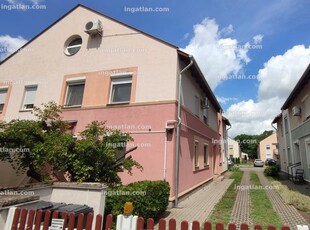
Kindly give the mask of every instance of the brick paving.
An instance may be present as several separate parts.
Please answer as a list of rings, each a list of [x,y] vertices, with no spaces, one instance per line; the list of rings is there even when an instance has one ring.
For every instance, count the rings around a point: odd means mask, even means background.
[[[237,194],[231,217],[230,222],[230,223],[234,223],[236,224],[238,229],[239,229],[241,224],[244,223],[248,223],[246,224],[251,225],[250,216],[250,201],[249,190],[247,189],[239,189],[237,193]],[[244,171],[244,173],[240,183],[241,186],[246,186],[250,185],[250,172],[248,171]]]
[[[179,207],[168,210],[164,218],[168,219],[174,218],[177,223],[177,229],[179,228],[182,221],[186,220],[190,223],[196,220],[202,223],[206,221],[211,213],[213,208],[217,204],[233,181],[234,180],[225,178],[223,181],[212,182],[202,189],[191,195],[184,201],[180,202]],[[305,220],[293,206],[286,204],[277,192],[271,189],[265,189],[266,193],[270,200],[274,209],[279,215],[284,225],[288,225],[292,229],[296,230],[296,225],[308,225],[310,228],[310,224]],[[239,189],[237,195],[231,217],[230,222],[236,224],[238,229],[240,229],[240,223],[246,223],[253,228],[253,224],[250,217],[250,193],[249,189]],[[243,168],[244,174],[240,185],[246,186],[250,184],[250,172],[254,171],[258,174],[260,181],[263,186],[270,185],[270,183],[264,175],[262,169],[252,168]]]
[[[212,182],[204,187],[204,188],[196,192],[185,200],[179,203],[179,207],[170,209],[165,217],[167,220],[173,218],[175,219],[177,224],[177,228],[179,228],[182,221],[186,220],[190,223],[196,220],[200,222],[201,224],[205,222],[210,214],[212,210],[225,193],[226,191],[233,181],[233,179],[225,179],[221,181]]]
[[[275,190],[271,189],[266,189],[265,191],[269,198],[275,211],[277,212],[282,220],[284,225],[288,225],[292,229],[296,229],[296,225],[307,225],[310,227],[309,223],[301,216],[294,206],[286,204],[280,196]],[[257,171],[261,184],[264,186],[270,185],[270,184],[266,177],[263,175],[263,171]]]

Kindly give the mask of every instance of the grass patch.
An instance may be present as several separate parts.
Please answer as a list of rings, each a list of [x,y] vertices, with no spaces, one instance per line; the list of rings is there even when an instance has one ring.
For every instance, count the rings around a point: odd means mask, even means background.
[[[253,223],[254,224],[258,224],[262,225],[263,229],[267,229],[268,224],[271,224],[277,227],[278,229],[282,227],[282,222],[277,212],[275,212],[269,199],[264,189],[251,189],[250,192],[251,208],[250,213],[250,217]],[[258,175],[254,172],[251,172],[250,175],[251,185],[256,186],[261,186]]]
[[[224,227],[225,225],[226,227],[230,220],[232,211],[235,201],[238,190],[235,189],[235,186],[240,185],[241,180],[243,175],[243,171],[236,167],[232,167],[228,170],[232,171],[232,176],[231,174],[230,179],[234,179],[234,180],[227,190],[223,197],[221,199],[215,206],[208,220],[209,221],[213,223],[222,222],[224,223]]]
[[[310,197],[306,195],[302,194],[297,191],[291,189],[287,186],[278,181],[273,178],[268,177],[268,179],[275,188],[277,188],[276,191],[282,198],[286,204],[293,205],[296,209],[304,212],[310,215]]]

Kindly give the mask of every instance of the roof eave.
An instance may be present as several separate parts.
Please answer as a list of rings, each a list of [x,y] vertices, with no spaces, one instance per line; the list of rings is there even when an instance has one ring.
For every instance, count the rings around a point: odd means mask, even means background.
[[[215,108],[217,112],[219,112],[223,111],[213,92],[210,87],[204,76],[195,59],[193,57],[193,64],[189,69],[189,71],[194,70],[196,70],[198,74],[199,80],[201,80],[205,90],[207,92],[207,96],[208,96],[212,104]],[[178,54],[185,58],[187,58],[189,62],[190,61],[190,57],[192,56],[187,53],[178,49]]]

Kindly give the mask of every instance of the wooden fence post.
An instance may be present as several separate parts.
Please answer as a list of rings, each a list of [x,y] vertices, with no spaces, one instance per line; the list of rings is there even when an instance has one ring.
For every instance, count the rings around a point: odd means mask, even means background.
[[[204,230],[212,230],[212,226],[211,222],[208,222],[208,221],[204,223]]]
[[[176,230],[176,220],[172,218],[172,219],[169,220],[169,230]]]

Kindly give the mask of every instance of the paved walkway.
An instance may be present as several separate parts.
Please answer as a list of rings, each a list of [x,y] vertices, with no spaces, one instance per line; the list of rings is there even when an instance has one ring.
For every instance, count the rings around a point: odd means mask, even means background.
[[[196,220],[200,222],[200,223],[204,223],[207,219],[211,212],[214,206],[215,206],[225,193],[226,191],[233,181],[232,179],[225,179],[222,181],[218,181],[212,182],[206,186],[202,189],[198,191],[185,200],[180,203],[178,208],[174,208],[170,209],[165,217],[167,219],[173,218],[176,220],[177,228],[179,228],[182,221],[185,220],[190,223]]]
[[[287,225],[291,227],[291,229],[295,229],[297,224],[298,225],[307,225],[310,223],[307,223],[305,219],[301,216],[294,206],[286,204],[280,196],[276,191],[272,189],[267,189],[269,190],[265,190],[271,202],[274,209],[279,215],[285,225]],[[263,171],[257,171],[260,181],[263,186],[270,185],[269,181],[267,179],[263,174]]]
[[[167,211],[164,218],[169,219],[174,218],[177,223],[177,228],[179,228],[182,221],[186,219],[189,223],[196,220],[203,224],[207,220],[212,210],[224,194],[233,181],[232,179],[225,179],[221,181],[212,182],[199,191],[190,196],[185,200],[180,203],[178,208],[173,208]],[[296,229],[296,225],[308,225],[310,228],[310,224],[305,220],[293,206],[286,204],[275,190],[265,189],[266,193],[270,200],[274,209],[279,215],[284,225],[288,225],[292,230]],[[240,229],[240,223],[246,223],[253,226],[250,216],[250,211],[251,207],[250,202],[250,191],[247,189],[239,189],[237,195],[231,217],[230,222],[236,224],[238,229]],[[240,185],[250,185],[250,172],[254,171],[258,174],[260,181],[263,186],[270,185],[261,168],[243,168],[244,174]]]
[[[250,218],[250,199],[249,190],[247,189],[239,189],[237,193],[236,200],[233,209],[230,221],[230,223],[234,223],[236,224],[238,229],[239,229],[241,224],[244,223],[248,223],[246,224],[251,225]],[[246,186],[250,185],[250,172],[248,171],[244,171],[244,173],[240,183],[241,186]]]

